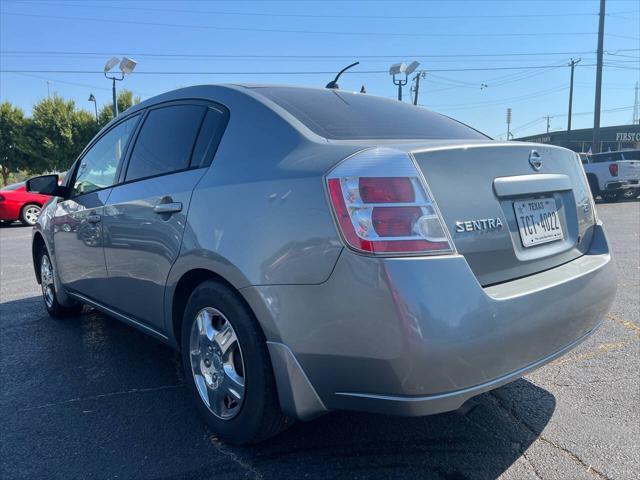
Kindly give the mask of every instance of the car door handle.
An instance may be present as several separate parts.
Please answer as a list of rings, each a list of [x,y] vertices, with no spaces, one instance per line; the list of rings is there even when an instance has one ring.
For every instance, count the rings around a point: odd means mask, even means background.
[[[153,211],[158,214],[163,214],[176,213],[182,210],[182,202],[171,202],[169,203],[160,203],[154,206]]]
[[[86,219],[88,223],[97,223],[101,221],[101,216],[97,214],[87,215]]]

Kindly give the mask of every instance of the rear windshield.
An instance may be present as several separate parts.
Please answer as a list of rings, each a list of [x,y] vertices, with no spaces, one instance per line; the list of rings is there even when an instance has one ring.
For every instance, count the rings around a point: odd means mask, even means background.
[[[628,151],[623,151],[622,153],[624,157],[625,160],[640,160],[640,150],[630,150]]]
[[[488,137],[459,122],[411,104],[369,95],[331,90],[283,87],[256,87],[257,91],[283,108],[316,134],[329,139],[343,140],[354,139],[487,139]]]
[[[608,153],[597,154],[591,155],[591,163],[601,163],[617,161],[622,160],[622,154],[618,152]]]

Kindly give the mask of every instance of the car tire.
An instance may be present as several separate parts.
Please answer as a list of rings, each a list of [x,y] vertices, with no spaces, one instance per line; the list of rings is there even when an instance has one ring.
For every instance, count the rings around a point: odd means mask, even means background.
[[[54,276],[55,274],[52,261],[45,247],[40,252],[39,258],[40,278],[41,288],[46,309],[50,316],[54,318],[60,318],[78,315],[82,312],[83,305],[79,303],[73,303],[72,305],[66,306],[60,304],[57,297]]]
[[[36,204],[27,204],[22,207],[20,214],[20,221],[25,225],[30,226],[34,226],[36,223],[41,210],[40,206]]]
[[[593,174],[592,176],[591,174],[587,176],[588,180],[589,187],[592,194],[593,199],[595,200],[600,193],[599,184],[597,179]]]
[[[181,352],[186,384],[201,416],[220,439],[238,445],[257,443],[279,433],[291,424],[292,420],[281,412],[273,372],[265,338],[254,315],[234,291],[225,284],[214,281],[205,281],[191,293],[185,309],[181,331]]]
[[[621,194],[621,198],[625,200],[630,200],[635,199],[638,195],[638,191],[635,189],[627,189]]]

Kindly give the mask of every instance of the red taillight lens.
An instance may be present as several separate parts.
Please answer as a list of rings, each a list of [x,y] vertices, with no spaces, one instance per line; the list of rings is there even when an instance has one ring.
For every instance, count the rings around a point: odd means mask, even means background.
[[[389,149],[377,148],[360,153],[343,162],[328,175],[327,184],[332,205],[339,228],[348,246],[360,251],[375,253],[447,253],[453,251],[434,202],[429,196],[411,159],[406,153]]]
[[[617,177],[619,173],[619,165],[616,163],[613,163],[609,164],[609,171],[612,176]]]
[[[413,235],[414,227],[418,219],[422,216],[422,210],[418,207],[375,207],[372,211],[372,225],[379,237],[388,237],[409,236]]]
[[[412,184],[410,178],[392,177],[363,177],[359,179],[359,191],[362,201],[366,203],[409,203],[415,201],[415,196]]]

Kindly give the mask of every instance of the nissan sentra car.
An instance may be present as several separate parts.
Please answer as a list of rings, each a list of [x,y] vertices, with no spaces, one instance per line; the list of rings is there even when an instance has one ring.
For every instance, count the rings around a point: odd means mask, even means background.
[[[337,90],[255,85],[194,86],[163,94],[132,107],[103,128],[77,159],[61,187],[52,176],[35,177],[28,189],[56,196],[43,209],[33,233],[33,261],[47,310],[54,317],[76,314],[86,304],[137,328],[181,351],[187,387],[204,418],[217,435],[231,443],[255,443],[278,433],[295,419],[307,420],[336,409],[416,416],[456,410],[472,397],[510,382],[568,352],[596,330],[614,298],[616,277],[605,232],[598,218],[579,157],[567,149],[546,145],[496,141],[453,119],[399,101]]]

